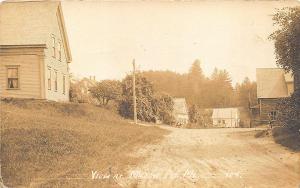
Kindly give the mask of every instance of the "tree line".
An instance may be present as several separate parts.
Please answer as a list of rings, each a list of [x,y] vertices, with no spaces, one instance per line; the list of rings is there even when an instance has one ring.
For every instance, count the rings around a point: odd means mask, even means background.
[[[143,71],[136,74],[137,115],[139,120],[151,122],[163,121],[163,123],[170,124],[174,123],[173,102],[173,97],[182,97],[186,99],[188,104],[190,119],[191,123],[196,123],[203,122],[206,117],[211,117],[203,109],[209,108],[228,107],[238,106],[247,108],[256,103],[256,83],[251,81],[247,76],[242,83],[233,87],[230,75],[226,70],[220,70],[216,68],[210,77],[205,76],[202,70],[200,61],[196,60],[192,64],[188,72],[184,74],[180,74],[170,71]],[[114,103],[120,115],[127,118],[133,118],[133,106],[132,75],[127,75],[122,81],[114,80],[103,80],[99,82],[94,81],[92,85],[85,89],[78,88],[89,84],[84,82],[91,82],[91,80],[82,80],[71,87],[71,99],[76,97],[82,99],[82,91],[87,94],[87,100],[92,101],[90,97],[96,99],[99,105],[106,106],[110,103]]]
[[[169,94],[174,97],[184,97],[187,101],[190,106],[195,105],[199,108],[238,107],[243,107],[247,108],[257,103],[256,88],[256,82],[250,81],[250,79],[246,77],[241,83],[238,83],[233,87],[232,82],[229,72],[225,70],[215,68],[212,74],[209,76],[204,75],[202,70],[200,60],[195,60],[192,64],[188,72],[184,74],[180,74],[170,71],[147,71],[141,72],[147,79],[153,83],[154,89],[160,92],[165,92]]]

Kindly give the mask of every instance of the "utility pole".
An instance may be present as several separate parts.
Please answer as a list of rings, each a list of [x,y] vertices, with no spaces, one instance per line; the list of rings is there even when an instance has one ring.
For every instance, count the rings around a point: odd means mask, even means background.
[[[6,186],[4,186],[2,175],[2,165],[1,167],[2,163],[2,156],[1,154],[3,154],[2,149],[2,121],[1,116],[0,119],[0,188],[6,188]],[[2,112],[1,111],[1,87],[0,89],[0,117],[1,115]]]
[[[134,115],[134,123],[137,124],[137,112],[136,97],[136,90],[135,83],[136,85],[135,80],[135,59],[133,59],[133,99]]]

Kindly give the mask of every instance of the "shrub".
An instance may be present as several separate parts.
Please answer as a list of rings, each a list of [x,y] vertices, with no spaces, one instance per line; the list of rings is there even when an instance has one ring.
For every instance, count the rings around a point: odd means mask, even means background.
[[[276,108],[277,108],[278,112],[278,119],[280,123],[282,123],[283,126],[291,127],[296,127],[300,128],[300,98],[299,91],[297,95],[297,93],[294,93],[291,97],[283,99],[281,99]]]
[[[107,105],[109,101],[114,100],[118,100],[120,97],[122,91],[121,84],[119,81],[113,80],[103,80],[95,85],[88,90],[92,93],[90,94],[99,101],[99,103],[105,106]]]
[[[142,75],[138,74],[136,76],[136,94],[137,112],[137,116],[139,120],[151,122],[155,122],[156,118],[154,111],[152,107],[153,91],[153,87],[151,83],[145,78]],[[122,82],[122,95],[121,99],[119,103],[119,113],[124,117],[129,118],[133,118],[133,83],[132,79],[133,79],[131,75],[128,75]]]
[[[155,95],[153,100],[152,105],[154,109],[154,111],[159,120],[161,120],[163,123],[168,124],[170,125],[175,123],[175,118],[173,114],[173,109],[174,103],[172,97],[169,95],[164,93],[160,93]]]
[[[174,123],[173,110],[173,101],[170,95],[165,94],[155,93],[152,84],[142,75],[137,73],[136,78],[136,89],[137,111],[137,116],[139,120],[150,122],[155,122],[160,119],[163,123],[170,124]],[[128,75],[122,82],[122,96],[119,102],[119,113],[124,117],[129,118],[133,118],[133,95],[132,76]]]

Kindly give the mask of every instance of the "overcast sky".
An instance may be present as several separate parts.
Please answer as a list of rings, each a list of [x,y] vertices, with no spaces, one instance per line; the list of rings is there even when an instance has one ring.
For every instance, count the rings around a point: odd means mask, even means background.
[[[199,59],[205,75],[209,76],[215,67],[228,70],[234,82],[241,82],[246,75],[255,81],[255,69],[261,67],[276,67],[273,43],[267,39],[274,29],[271,15],[275,13],[275,8],[299,5],[297,1],[265,1],[261,2],[253,1],[179,2],[128,2],[64,1],[63,9],[73,60],[70,66],[72,72],[79,76],[86,76],[95,75],[97,80],[106,79],[122,79],[131,69],[131,62],[134,57],[140,70],[169,70],[181,73],[187,72],[193,61]]]

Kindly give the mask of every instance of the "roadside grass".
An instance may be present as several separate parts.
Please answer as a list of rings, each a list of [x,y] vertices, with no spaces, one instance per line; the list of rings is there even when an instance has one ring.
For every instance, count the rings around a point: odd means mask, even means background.
[[[300,133],[298,129],[296,128],[292,128],[281,126],[277,126],[272,129],[259,130],[257,131],[256,132],[254,136],[257,138],[260,138],[272,136],[273,139],[276,143],[281,145],[292,151],[297,152],[299,152],[300,150]]]
[[[298,128],[279,127],[275,127],[272,131],[272,134],[275,142],[287,148],[292,151],[299,152],[300,150],[300,133]]]
[[[2,160],[2,174],[5,184],[9,187],[119,187],[112,179],[100,180],[92,180],[92,171],[97,171],[103,174],[118,174],[125,175],[126,169],[137,164],[143,160],[129,154],[137,149],[147,144],[158,142],[168,131],[153,127],[136,126],[127,122],[118,115],[106,109],[101,108],[86,104],[59,103],[42,101],[28,100],[12,100],[10,101],[1,101],[0,109],[2,132],[2,150],[0,156]]]

